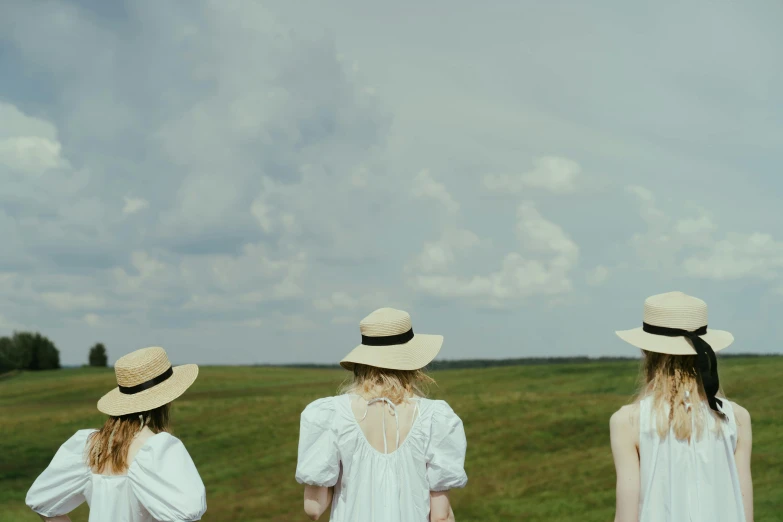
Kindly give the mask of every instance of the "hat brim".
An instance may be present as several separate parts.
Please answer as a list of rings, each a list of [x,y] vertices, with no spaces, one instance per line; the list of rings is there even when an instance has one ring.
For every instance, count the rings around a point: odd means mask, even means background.
[[[147,411],[160,407],[174,400],[183,394],[193,383],[197,378],[199,370],[197,364],[187,364],[178,366],[172,368],[173,373],[171,377],[153,387],[135,394],[123,394],[116,388],[104,395],[97,403],[98,410],[112,416],[118,416]]]
[[[644,331],[642,327],[633,329],[615,332],[622,340],[638,348],[652,352],[675,355],[693,355],[697,353],[690,342],[684,337],[670,337],[652,334]],[[715,330],[708,330],[708,332],[700,337],[711,346],[714,352],[718,352],[726,348],[732,344],[734,340],[733,335],[727,331]]]
[[[356,363],[381,368],[397,370],[418,370],[430,363],[438,355],[443,343],[443,336],[439,335],[415,334],[413,338],[405,344],[386,346],[374,346],[360,345],[355,348],[340,362],[341,366],[347,370],[352,371]]]

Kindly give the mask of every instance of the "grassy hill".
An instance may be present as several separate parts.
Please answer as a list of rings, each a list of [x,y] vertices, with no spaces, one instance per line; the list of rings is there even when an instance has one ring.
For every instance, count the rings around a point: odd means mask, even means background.
[[[430,396],[446,399],[465,422],[468,441],[467,463],[468,487],[451,495],[458,522],[482,522],[515,520],[557,522],[611,521],[614,513],[614,471],[608,440],[608,419],[612,412],[629,400],[634,390],[637,362],[592,362],[586,363],[437,371],[433,375],[439,383]],[[302,489],[294,480],[299,413],[312,399],[333,394],[347,373],[341,370],[247,367],[204,367],[195,385],[174,405],[174,432],[187,446],[207,487],[209,508],[204,521],[307,521],[301,509]],[[24,506],[25,491],[51,458],[59,445],[79,428],[100,426],[104,417],[94,408],[98,398],[115,384],[112,370],[71,369],[18,375],[0,381],[0,522],[33,522],[40,519]],[[783,358],[731,358],[722,360],[722,382],[729,397],[747,407],[753,416],[754,444],[753,466],[756,502],[756,522],[779,521],[783,503],[783,448],[781,444],[783,392],[778,384],[783,373]],[[73,521],[87,521],[86,505],[70,515]]]

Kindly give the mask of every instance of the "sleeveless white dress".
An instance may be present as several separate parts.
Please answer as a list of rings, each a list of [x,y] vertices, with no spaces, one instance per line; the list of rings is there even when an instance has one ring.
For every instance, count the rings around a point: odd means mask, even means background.
[[[715,431],[715,417],[709,413],[709,406],[700,402],[692,407],[704,408],[709,421],[699,441],[694,436],[690,442],[677,440],[673,433],[662,439],[658,436],[653,408],[653,398],[649,396],[640,401],[640,474],[641,480],[639,522],[746,522],[734,453],[737,442],[737,426],[731,403],[723,398],[722,410],[729,420],[721,422],[720,430]]]
[[[344,395],[316,400],[305,408],[301,416],[299,448],[296,478],[298,483],[327,487],[335,487],[330,516],[330,522],[429,522],[430,491],[442,491],[464,487],[468,481],[464,467],[466,440],[462,422],[445,401],[417,399],[418,415],[414,420],[407,438],[395,448],[387,448],[388,453],[382,453],[370,445],[355,418],[351,405],[352,395]],[[388,399],[375,399],[392,405]]]
[[[168,433],[155,434],[146,441],[131,463],[125,475],[102,475],[93,473],[87,464],[85,451],[89,435],[97,430],[80,430],[60,447],[50,464],[36,480],[28,492],[25,502],[32,510],[48,518],[66,514],[86,501],[90,507],[89,522],[187,522],[200,520],[207,508],[204,485],[193,462],[181,441]]]

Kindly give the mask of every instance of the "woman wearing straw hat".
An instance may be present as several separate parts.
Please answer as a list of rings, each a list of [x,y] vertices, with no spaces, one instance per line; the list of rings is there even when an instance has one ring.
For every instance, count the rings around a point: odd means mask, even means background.
[[[194,364],[172,367],[164,350],[155,346],[135,351],[119,359],[114,366],[118,386],[98,400],[98,409],[109,416],[101,430],[80,430],[60,447],[47,469],[38,477],[27,494],[26,504],[46,521],[69,521],[67,514],[86,500],[90,507],[90,522],[143,522],[198,521],[206,510],[205,488],[194,464],[181,441],[168,433],[170,403],[185,392],[197,377],[198,367]]]
[[[466,442],[462,422],[446,402],[425,399],[421,390],[423,385],[434,382],[421,371],[439,353],[443,340],[442,336],[414,334],[409,314],[385,307],[372,313],[359,323],[363,342],[341,361],[342,366],[354,374],[342,395],[315,400],[302,412],[296,480],[305,485],[304,510],[316,521],[332,502],[330,521],[397,522],[454,521],[454,516],[448,497],[449,490],[464,487],[467,481],[464,465]]]
[[[620,338],[642,350],[641,389],[636,401],[615,413],[610,420],[611,442],[617,474],[616,522],[753,522],[753,495],[750,464],[752,433],[749,413],[744,408],[727,400],[720,389],[715,353],[728,347],[734,341],[731,333],[707,328],[707,305],[701,300],[678,291],[650,297],[645,301],[643,327],[617,332]]]

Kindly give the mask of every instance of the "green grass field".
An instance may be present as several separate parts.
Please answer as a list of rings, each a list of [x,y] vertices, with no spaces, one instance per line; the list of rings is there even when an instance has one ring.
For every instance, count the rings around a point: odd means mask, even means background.
[[[629,400],[635,387],[636,363],[613,362],[440,371],[433,374],[438,382],[430,396],[447,400],[465,423],[468,442],[467,463],[468,487],[451,494],[456,517],[459,522],[524,521],[568,522],[613,521],[614,508],[614,470],[608,441],[608,420],[612,412]],[[182,439],[195,461],[208,491],[208,509],[204,521],[307,521],[301,508],[302,488],[294,481],[299,413],[312,399],[333,394],[347,373],[339,370],[284,369],[243,367],[204,367],[195,385],[173,406],[174,434]],[[24,506],[25,492],[59,447],[76,429],[100,426],[104,417],[94,408],[98,398],[115,384],[112,370],[82,369],[23,374],[0,382],[0,522],[40,520]],[[753,471],[754,475],[756,522],[780,522],[783,509],[783,447],[779,439],[783,429],[781,378],[783,374],[783,358],[734,358],[722,360],[722,382],[729,397],[748,408],[753,419],[754,439]],[[70,515],[73,521],[87,521],[87,509],[85,505]]]

